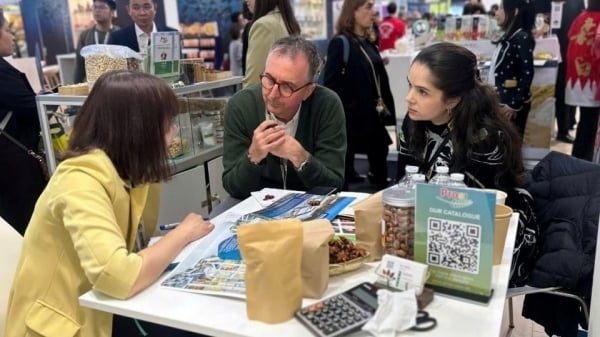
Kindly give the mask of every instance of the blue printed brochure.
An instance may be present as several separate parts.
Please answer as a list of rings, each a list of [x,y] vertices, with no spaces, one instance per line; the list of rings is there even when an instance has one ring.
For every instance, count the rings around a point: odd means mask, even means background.
[[[429,266],[430,275],[426,284],[439,292],[487,303],[492,295],[493,250],[495,217],[495,193],[478,189],[426,184],[418,184],[416,190],[415,229],[415,261],[424,263]]]

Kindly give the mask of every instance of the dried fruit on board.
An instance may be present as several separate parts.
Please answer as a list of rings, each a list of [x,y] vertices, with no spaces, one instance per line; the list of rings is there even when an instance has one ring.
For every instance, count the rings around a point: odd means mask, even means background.
[[[344,237],[339,237],[329,241],[329,264],[335,264],[342,263],[358,258],[366,256],[367,252],[364,248],[356,247],[351,241]]]

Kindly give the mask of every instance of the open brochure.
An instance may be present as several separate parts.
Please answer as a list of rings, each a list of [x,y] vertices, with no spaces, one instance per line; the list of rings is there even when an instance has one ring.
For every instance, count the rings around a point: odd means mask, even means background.
[[[175,270],[170,276],[161,283],[162,286],[203,293],[220,293],[227,296],[245,298],[245,283],[244,279],[245,273],[245,265],[242,261],[228,260],[223,260],[217,257],[200,258],[193,266],[181,271]]]
[[[261,210],[246,214],[238,219],[237,224],[251,223],[279,219],[297,218],[303,221],[318,219],[325,219],[332,220],[345,208],[354,201],[354,197],[341,196],[337,194],[327,195],[317,195],[305,193],[299,193],[291,192]]]
[[[179,290],[238,298],[245,298],[245,284],[244,279],[245,265],[242,261],[220,258],[225,246],[230,252],[234,241],[237,249],[237,243],[234,237],[238,225],[242,223],[252,223],[256,222],[297,217],[304,221],[322,218],[333,219],[356,198],[352,197],[342,197],[338,195],[322,196],[303,193],[286,192],[282,195],[276,195],[273,203],[257,211],[242,216],[229,212],[217,226],[223,230],[212,232],[209,237],[205,237],[170,273],[160,284],[164,287]]]

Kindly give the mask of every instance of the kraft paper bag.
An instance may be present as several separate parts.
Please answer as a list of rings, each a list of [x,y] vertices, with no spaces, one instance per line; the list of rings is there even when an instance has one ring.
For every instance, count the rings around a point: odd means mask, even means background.
[[[383,190],[376,193],[352,206],[354,210],[355,219],[356,241],[356,246],[364,248],[371,253],[371,260],[380,260],[383,254],[382,235],[382,229],[381,222],[383,211],[383,202],[382,200]]]
[[[311,221],[304,222],[304,240],[302,258],[302,266],[301,270],[303,289],[303,297],[320,299],[327,288],[329,280],[329,241],[334,237],[334,232],[331,224],[328,220],[320,219]]]
[[[303,244],[303,223],[296,218],[258,223],[241,225],[237,231],[239,246],[242,258],[246,266],[245,278],[247,315],[249,319],[273,324],[289,320],[302,305],[302,289],[301,268]]]

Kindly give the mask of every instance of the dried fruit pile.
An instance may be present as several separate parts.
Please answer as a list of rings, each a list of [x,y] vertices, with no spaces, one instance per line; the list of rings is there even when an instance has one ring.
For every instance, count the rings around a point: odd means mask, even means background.
[[[365,248],[356,247],[351,241],[344,237],[339,237],[329,241],[329,263],[334,264],[343,263],[357,258],[366,256],[367,252]]]

